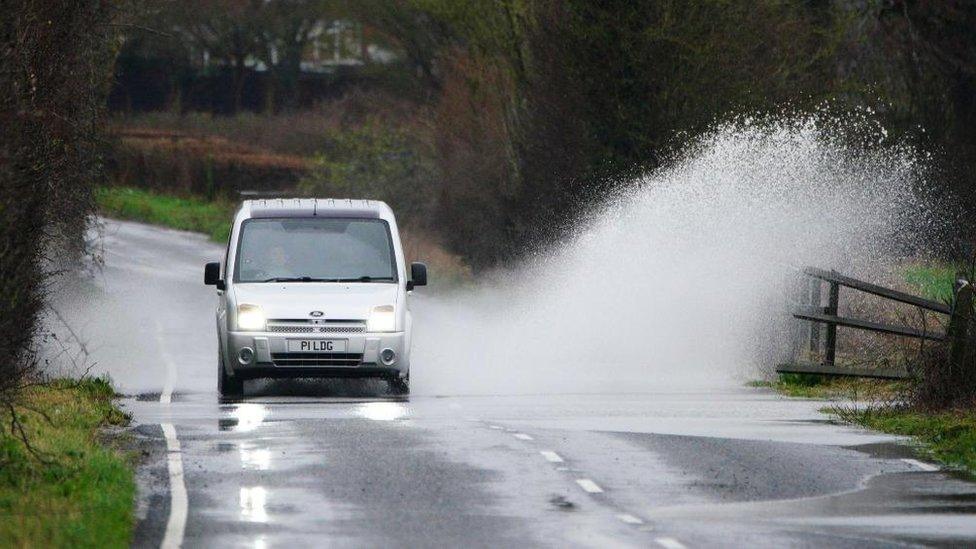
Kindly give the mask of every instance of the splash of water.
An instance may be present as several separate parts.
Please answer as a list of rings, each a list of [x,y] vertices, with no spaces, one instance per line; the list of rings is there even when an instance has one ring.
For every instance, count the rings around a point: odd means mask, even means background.
[[[880,271],[914,248],[934,224],[919,192],[924,179],[922,165],[910,147],[888,144],[883,129],[862,113],[840,120],[821,115],[775,120],[743,120],[718,126],[694,144],[668,168],[638,180],[620,196],[583,221],[569,244],[473,289],[417,300],[412,374],[415,391],[422,394],[460,393],[491,394],[574,392],[666,391],[724,386],[757,376],[783,355],[789,345],[787,297],[800,267],[814,265],[863,275]]]

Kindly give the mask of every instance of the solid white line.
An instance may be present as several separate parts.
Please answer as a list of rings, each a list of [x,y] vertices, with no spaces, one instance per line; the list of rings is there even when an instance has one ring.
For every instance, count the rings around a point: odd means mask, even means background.
[[[154,319],[156,330],[155,336],[159,347],[159,355],[166,366],[166,371],[162,390],[159,401],[167,405],[171,402],[176,373],[175,363],[171,358],[163,338],[162,326],[158,319]]]
[[[548,461],[554,463],[561,463],[565,461],[555,452],[547,450],[543,450],[539,453]]]
[[[169,476],[170,498],[170,513],[161,546],[164,549],[179,549],[183,543],[188,512],[188,497],[184,479],[181,446],[174,426],[170,423],[161,423],[167,447],[167,464]],[[166,366],[166,372],[159,402],[165,404],[171,403],[176,373],[175,363],[170,356],[163,337],[162,324],[155,318],[156,331],[155,335],[159,348],[159,355]]]
[[[522,433],[517,433],[513,435],[513,436],[518,439],[528,441],[534,440],[532,436]]]
[[[644,522],[643,520],[635,516],[628,514],[618,514],[617,518],[623,522],[628,524],[639,525],[643,524]]]
[[[602,493],[603,489],[593,481],[589,479],[577,479],[576,482],[583,490],[589,493]]]
[[[902,459],[902,461],[908,464],[916,467],[924,471],[938,471],[940,468],[937,466],[923,462],[913,459]]]
[[[685,549],[685,546],[677,540],[673,538],[667,537],[661,537],[654,539],[657,543],[666,549]]]
[[[168,422],[161,425],[166,441],[168,453],[167,458],[171,499],[170,512],[164,536],[160,547],[166,549],[174,549],[182,547],[188,510],[188,500],[186,488],[184,481],[182,460],[180,443],[173,425]]]

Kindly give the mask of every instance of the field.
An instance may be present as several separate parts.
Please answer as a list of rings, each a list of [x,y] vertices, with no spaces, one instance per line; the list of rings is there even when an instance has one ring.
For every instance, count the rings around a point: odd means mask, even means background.
[[[96,193],[97,200],[101,213],[106,216],[119,219],[132,220],[182,230],[204,233],[216,242],[226,242],[235,205],[229,202],[219,201],[212,202],[194,198],[179,197],[141,189],[118,187],[99,188]]]

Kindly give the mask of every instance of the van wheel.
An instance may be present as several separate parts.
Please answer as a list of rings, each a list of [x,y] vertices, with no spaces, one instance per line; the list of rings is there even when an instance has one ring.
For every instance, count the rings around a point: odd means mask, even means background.
[[[217,369],[218,367],[218,393],[221,398],[239,398],[243,396],[243,380],[239,377],[234,377],[228,376],[223,366],[222,361],[218,357]]]
[[[390,393],[396,395],[410,395],[409,376],[402,378],[395,376],[388,378],[389,390]]]

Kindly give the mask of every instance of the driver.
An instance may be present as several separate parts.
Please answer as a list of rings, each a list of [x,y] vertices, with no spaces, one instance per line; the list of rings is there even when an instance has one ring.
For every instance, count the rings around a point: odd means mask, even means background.
[[[271,247],[268,253],[269,261],[268,266],[268,270],[273,277],[294,277],[301,276],[301,273],[297,273],[294,265],[289,254],[283,246],[276,244]]]

